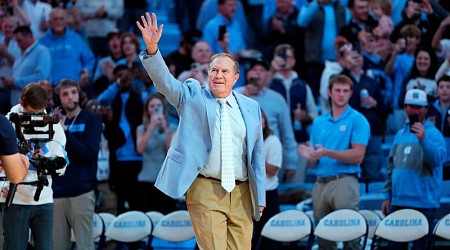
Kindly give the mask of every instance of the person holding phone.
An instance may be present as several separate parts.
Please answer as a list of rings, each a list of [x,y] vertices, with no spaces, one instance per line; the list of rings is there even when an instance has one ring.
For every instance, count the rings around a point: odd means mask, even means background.
[[[218,12],[216,16],[208,22],[203,30],[203,39],[208,42],[213,53],[222,52],[236,54],[247,48],[247,42],[249,38],[245,27],[236,15],[237,5],[237,0],[217,0]],[[233,37],[233,42],[229,44],[228,37]],[[226,26],[226,28],[222,27],[220,26]]]
[[[418,240],[413,242],[413,249],[425,249],[428,238],[432,231],[436,211],[440,205],[440,192],[442,184],[442,167],[446,152],[444,137],[430,120],[426,118],[428,107],[427,95],[423,90],[417,89],[411,89],[405,94],[404,110],[409,119],[405,126],[397,132],[393,142],[389,156],[389,163],[387,175],[387,180],[384,188],[385,198],[381,208],[384,215],[402,209],[409,208],[417,210],[423,213],[426,217],[428,221],[430,230],[429,234]],[[388,249],[408,249],[408,243],[402,243],[388,242]]]
[[[143,114],[143,123],[137,127],[136,134],[137,140],[136,144],[137,152],[143,156],[143,162],[142,169],[138,175],[138,183],[139,197],[142,197],[137,204],[137,209],[144,212],[153,211],[158,211],[165,214],[175,211],[176,200],[167,196],[157,189],[154,185],[161,167],[164,161],[165,156],[169,148],[172,137],[176,130],[176,125],[168,122],[166,118],[167,108],[166,103],[163,96],[159,94],[150,94],[145,103]]]

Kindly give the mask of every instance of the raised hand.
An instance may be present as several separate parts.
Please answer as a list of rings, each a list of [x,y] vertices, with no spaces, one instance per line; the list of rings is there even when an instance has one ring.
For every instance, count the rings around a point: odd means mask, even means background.
[[[163,24],[161,24],[158,29],[158,27],[157,18],[155,13],[150,14],[146,11],[145,17],[141,15],[142,26],[139,21],[135,21],[137,26],[141,32],[142,36],[147,48],[147,53],[152,55],[156,53],[158,48],[158,43],[161,37],[163,29]]]

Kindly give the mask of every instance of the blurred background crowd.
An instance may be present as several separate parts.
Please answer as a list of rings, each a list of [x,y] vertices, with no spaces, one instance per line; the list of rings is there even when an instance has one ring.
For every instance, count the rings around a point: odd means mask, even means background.
[[[153,185],[177,127],[178,118],[176,111],[155,89],[139,60],[139,53],[145,48],[135,23],[147,11],[157,13],[159,22],[164,24],[164,34],[159,47],[172,74],[181,81],[194,77],[203,85],[207,85],[207,66],[212,53],[227,52],[239,58],[241,73],[235,90],[258,101],[264,111],[267,124],[281,143],[282,150],[276,152],[282,160],[278,175],[280,183],[315,182],[314,169],[307,169],[305,160],[298,156],[297,145],[308,141],[310,125],[317,116],[331,111],[327,90],[329,77],[338,74],[348,75],[354,83],[350,105],[363,114],[370,123],[371,135],[361,170],[360,182],[367,183],[385,181],[389,145],[394,135],[405,123],[403,99],[407,90],[418,87],[426,92],[430,104],[429,117],[443,134],[447,143],[447,164],[450,159],[450,19],[450,2],[442,0],[166,0],[47,0],[1,0],[0,5],[0,112],[6,114],[18,101],[23,87],[32,82],[39,82],[49,93],[47,112],[51,113],[60,103],[52,88],[61,80],[67,78],[77,81],[82,91],[79,102],[83,109],[96,113],[102,118],[104,130],[99,153],[97,177],[101,196],[97,205],[105,211],[120,213],[129,210],[157,210],[167,213],[176,209],[178,202],[163,196]],[[154,203],[140,197],[150,196],[163,202]],[[444,164],[444,178],[449,178],[448,167]],[[276,189],[277,182],[271,188]]]

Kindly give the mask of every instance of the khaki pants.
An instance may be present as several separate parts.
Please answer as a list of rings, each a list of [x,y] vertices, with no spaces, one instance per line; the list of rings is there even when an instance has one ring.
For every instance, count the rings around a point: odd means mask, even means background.
[[[236,186],[231,193],[226,192],[221,186],[220,181],[201,178],[197,178],[190,187],[186,194],[186,202],[195,233],[198,246],[202,250],[223,250],[227,249],[246,250],[251,248],[252,228],[252,211],[250,191],[248,182],[244,182]]]
[[[314,216],[316,223],[327,214],[339,209],[348,209],[359,210],[360,194],[360,187],[356,177],[348,176],[349,177],[342,178],[326,183],[322,183],[316,182],[313,189],[312,194],[314,212]],[[336,243],[319,238],[317,240],[319,244],[319,249],[324,249],[328,250],[332,249],[336,249]],[[359,239],[348,242],[344,242],[344,249],[360,249]]]
[[[70,249],[72,244],[70,240],[71,234],[71,229],[73,230],[76,240],[77,249],[90,250],[94,250],[95,248],[92,236],[93,226],[93,217],[95,205],[95,195],[93,190],[88,192],[74,197],[64,198],[54,198],[54,220],[53,229],[54,249]]]

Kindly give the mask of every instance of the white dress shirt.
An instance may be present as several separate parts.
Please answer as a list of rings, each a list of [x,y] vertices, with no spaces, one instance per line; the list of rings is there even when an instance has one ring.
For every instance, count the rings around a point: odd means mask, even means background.
[[[238,104],[233,94],[224,99],[228,100],[226,106],[229,116],[230,125],[232,130],[233,156],[234,160],[235,176],[236,180],[244,181],[247,180],[248,176],[246,165],[246,146],[246,127]],[[201,172],[202,175],[218,179],[221,179],[221,164],[220,125],[220,105],[217,101],[216,114],[216,120],[212,143],[212,148],[207,161]]]

